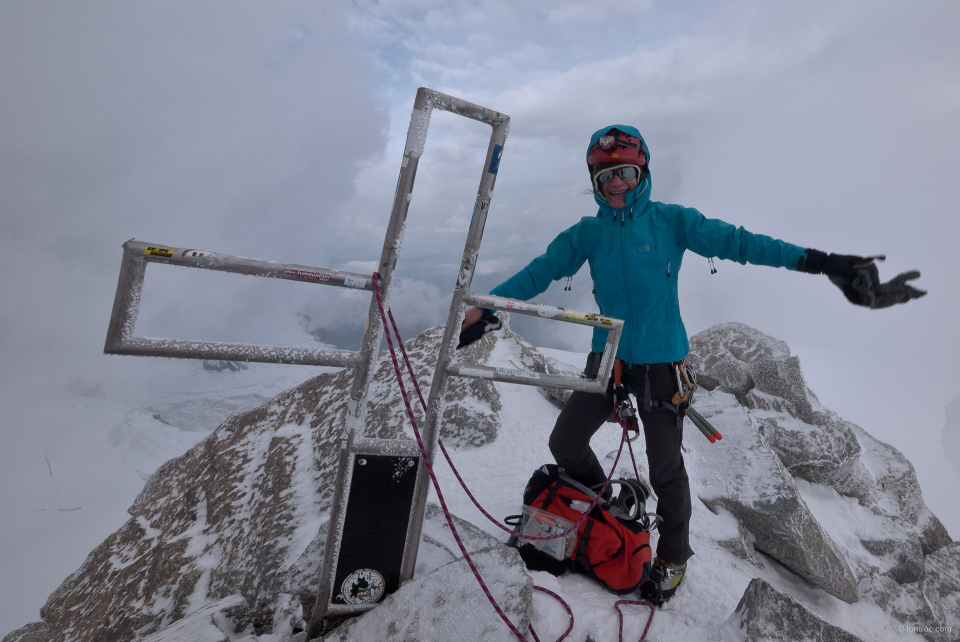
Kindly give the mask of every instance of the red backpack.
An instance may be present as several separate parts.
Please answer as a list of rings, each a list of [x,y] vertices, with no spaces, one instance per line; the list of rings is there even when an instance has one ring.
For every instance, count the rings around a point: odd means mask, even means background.
[[[508,544],[518,549],[528,568],[559,575],[569,570],[593,577],[618,594],[626,594],[635,591],[647,578],[652,558],[648,531],[656,526],[660,519],[644,512],[648,492],[638,481],[619,479],[610,482],[621,487],[618,497],[610,502],[601,499],[577,528],[576,540],[567,558],[557,559],[541,549],[544,544],[523,540],[514,535]],[[570,478],[557,465],[547,464],[536,470],[525,488],[523,499],[526,506],[557,516],[575,524],[581,519],[583,512],[596,498],[596,493]],[[552,546],[553,550],[565,551],[561,544]]]

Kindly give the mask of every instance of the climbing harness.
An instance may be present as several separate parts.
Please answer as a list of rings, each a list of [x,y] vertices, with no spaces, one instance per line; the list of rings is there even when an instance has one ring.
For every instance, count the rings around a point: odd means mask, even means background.
[[[447,523],[463,556],[492,607],[516,637],[521,641],[526,642],[525,636],[512,622],[495,599],[484,581],[460,537],[448,508],[422,438],[406,389],[390,332],[387,327],[388,312],[393,332],[397,339],[413,384],[423,408],[427,408],[391,311],[384,311],[379,284],[380,274],[375,271],[372,276],[372,282],[395,373],[408,417],[411,423],[420,453],[435,490]],[[467,488],[441,441],[437,440],[447,461],[461,485],[475,505],[479,508],[484,515],[499,527],[511,533],[483,509]],[[542,587],[534,586],[535,589],[556,598],[568,613],[570,621],[566,631],[554,642],[560,642],[566,638],[573,629],[574,621],[572,610],[559,595]],[[653,618],[653,605],[647,602],[622,600],[615,603],[620,619],[620,638],[622,642],[622,615],[619,610],[619,604],[645,604],[651,607],[651,614],[640,640],[644,640]],[[626,437],[626,428],[624,430],[619,450],[611,472],[603,486],[605,491],[616,468]],[[584,520],[600,499],[601,492],[584,514]],[[531,622],[528,628],[535,641],[540,642]],[[563,537],[563,532],[553,536],[525,539],[552,539]],[[627,444],[633,460],[632,445]],[[635,459],[632,464],[636,473],[637,469]]]
[[[678,390],[670,401],[655,400],[651,398],[650,370],[651,364],[642,364],[644,368],[644,387],[643,402],[644,410],[648,412],[655,408],[659,408],[675,412],[680,426],[684,417],[689,417],[691,421],[712,444],[722,439],[722,434],[692,407],[693,395],[697,388],[696,379],[687,372],[685,359],[668,365],[673,368]],[[635,416],[631,418],[629,413],[633,411],[626,388],[620,382],[623,364],[622,360],[616,359],[614,367],[614,411],[611,416],[611,420],[620,422],[628,430],[637,432],[630,442],[639,437],[639,427]],[[629,368],[634,367],[630,363]]]

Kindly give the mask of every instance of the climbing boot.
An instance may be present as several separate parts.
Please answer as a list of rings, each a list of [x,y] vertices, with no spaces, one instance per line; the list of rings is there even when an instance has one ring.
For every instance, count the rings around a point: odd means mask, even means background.
[[[686,564],[678,565],[655,557],[652,563],[649,579],[641,586],[640,591],[643,598],[657,605],[661,605],[672,598],[683,579],[686,569]]]

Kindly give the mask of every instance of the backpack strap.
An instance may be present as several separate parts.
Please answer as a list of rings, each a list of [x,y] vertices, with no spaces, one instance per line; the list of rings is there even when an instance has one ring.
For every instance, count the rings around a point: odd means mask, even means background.
[[[583,494],[592,502],[598,495],[595,491],[576,480],[563,473],[558,473],[558,477],[560,481]],[[599,507],[605,510],[609,509],[610,505],[607,501],[601,498],[597,505]],[[616,483],[615,480],[611,480],[611,484]]]
[[[551,504],[557,493],[561,487],[560,481],[555,481],[549,486],[548,493],[540,507],[543,510],[548,510],[549,505]]]
[[[608,512],[615,517],[629,521],[635,521],[639,514],[631,516],[629,512],[623,510],[619,507],[602,498],[596,505],[600,508]],[[597,497],[597,493],[584,485],[563,473],[559,473],[558,478],[564,483],[587,496],[591,502]],[[610,486],[616,484],[629,487],[623,480],[616,480],[610,479]],[[636,496],[635,492],[631,487],[631,491]],[[546,501],[543,508],[546,509]]]
[[[589,562],[589,558],[586,554],[586,547],[594,524],[593,520],[587,519],[585,525],[583,532],[580,536],[580,539],[577,550],[576,555],[577,562],[588,572],[592,571],[592,567]]]

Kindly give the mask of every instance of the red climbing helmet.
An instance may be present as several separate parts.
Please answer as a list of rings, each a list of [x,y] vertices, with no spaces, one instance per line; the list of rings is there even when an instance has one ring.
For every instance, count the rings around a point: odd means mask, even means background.
[[[590,148],[587,162],[591,166],[601,163],[631,164],[639,166],[641,169],[645,169],[647,164],[646,152],[642,141],[638,138],[622,132],[617,129],[612,129],[603,136]]]

